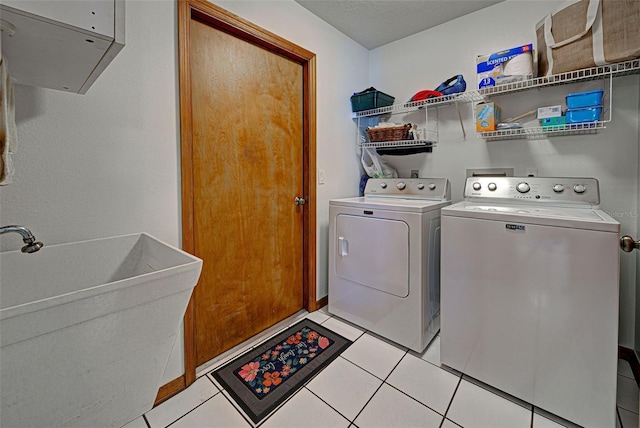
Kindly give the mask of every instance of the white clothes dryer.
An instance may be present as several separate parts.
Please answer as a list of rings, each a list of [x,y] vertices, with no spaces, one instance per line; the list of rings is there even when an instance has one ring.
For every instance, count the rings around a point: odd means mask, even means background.
[[[329,263],[328,308],[329,312],[381,336],[417,352],[422,352],[439,331],[440,293],[440,209],[450,204],[450,182],[444,178],[370,179],[367,183],[364,197],[329,200]]]
[[[598,208],[600,202],[598,180],[591,178],[502,177],[471,177],[466,180],[463,201],[442,209],[442,311],[440,339],[442,363],[545,410],[585,427],[615,427],[618,348],[619,262],[619,223]]]

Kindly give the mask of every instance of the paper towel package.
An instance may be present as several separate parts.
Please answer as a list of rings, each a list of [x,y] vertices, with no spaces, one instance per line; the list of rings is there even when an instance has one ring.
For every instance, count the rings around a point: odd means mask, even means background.
[[[534,63],[535,56],[532,43],[525,45],[485,55],[479,55],[477,58],[478,89],[485,88],[527,79],[534,77],[535,68]]]

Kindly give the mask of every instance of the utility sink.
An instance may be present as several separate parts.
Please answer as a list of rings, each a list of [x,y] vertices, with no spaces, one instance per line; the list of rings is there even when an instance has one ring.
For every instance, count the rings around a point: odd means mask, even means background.
[[[0,253],[0,370],[1,398],[0,427],[40,427],[71,426],[120,427],[151,409],[191,294],[201,272],[201,260],[143,233],[57,245],[46,246],[36,253],[26,254],[16,251]]]

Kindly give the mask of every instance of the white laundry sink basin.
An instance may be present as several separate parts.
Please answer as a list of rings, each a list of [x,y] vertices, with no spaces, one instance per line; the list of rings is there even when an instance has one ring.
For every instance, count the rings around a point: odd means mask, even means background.
[[[0,372],[1,396],[0,427],[108,426],[119,427],[151,409],[189,299],[201,271],[201,260],[144,233],[44,247],[34,254],[24,254],[19,251],[0,253]]]

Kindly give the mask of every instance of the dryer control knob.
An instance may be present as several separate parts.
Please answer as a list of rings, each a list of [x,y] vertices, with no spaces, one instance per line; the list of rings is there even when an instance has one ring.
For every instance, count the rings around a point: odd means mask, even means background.
[[[553,191],[557,193],[562,193],[564,190],[564,186],[561,184],[557,184],[553,186]]]
[[[398,182],[396,186],[399,190],[401,190],[405,189],[406,185],[404,182]]]
[[[387,185],[385,182],[381,182],[383,183],[380,183],[380,187],[384,189],[388,186]]]
[[[498,188],[497,187],[496,183],[492,183],[494,182],[488,184],[488,188],[490,191],[494,191]]]
[[[472,186],[475,191],[476,189],[476,191],[481,189],[481,184],[478,182],[474,182]]]
[[[524,182],[521,182],[517,184],[516,188],[518,192],[522,193],[526,193],[530,191],[530,186],[528,183]]]
[[[418,183],[417,186],[417,188],[421,190],[425,188],[423,187],[425,187],[423,183]]]
[[[431,190],[435,190],[436,189],[436,185],[434,183],[430,183],[429,185],[429,189]]]
[[[586,187],[585,186],[581,184],[577,184],[576,186],[575,184],[573,188],[575,192],[580,194],[585,192],[586,191]]]

